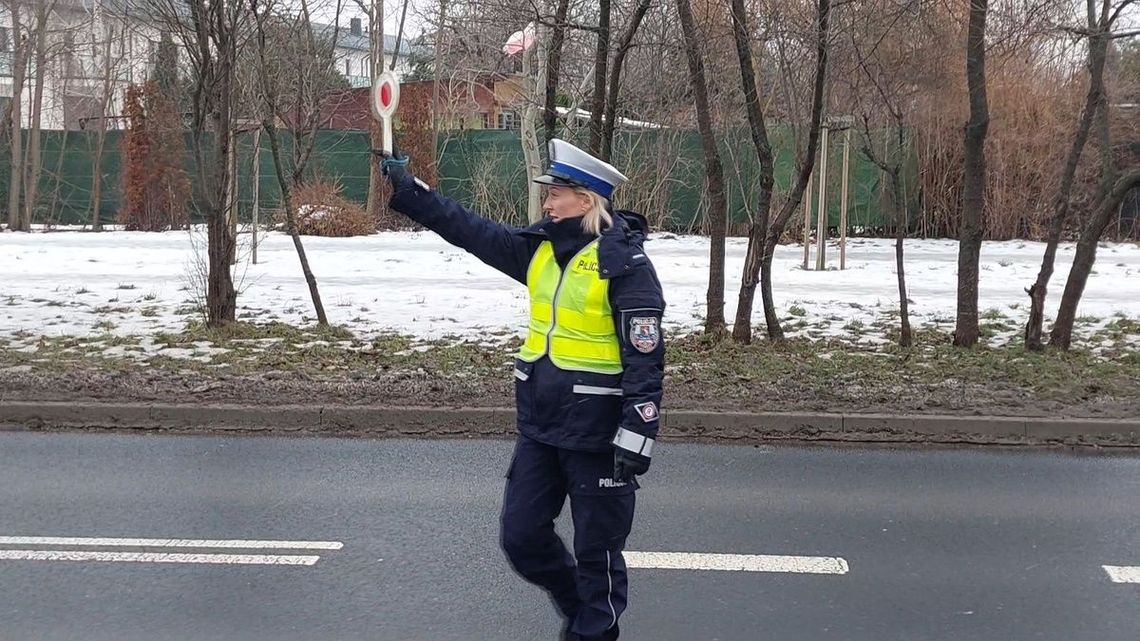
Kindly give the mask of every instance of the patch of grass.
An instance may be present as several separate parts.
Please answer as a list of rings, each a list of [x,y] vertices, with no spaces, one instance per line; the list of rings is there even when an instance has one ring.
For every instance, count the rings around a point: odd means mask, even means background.
[[[1130,336],[1140,336],[1140,320],[1118,317],[1107,323],[1104,327],[1101,333],[1113,338],[1122,338]]]
[[[1000,320],[1005,318],[1004,313],[1000,310],[996,308],[987,309],[981,316],[981,319],[986,320]]]
[[[865,329],[865,324],[861,320],[857,319],[853,319],[844,326],[843,329],[849,332],[856,334],[862,333]]]
[[[90,290],[85,287],[81,287],[75,291],[75,295],[82,295],[90,293]]]
[[[152,301],[157,300],[158,297],[156,293],[151,292],[142,297],[144,301]]]
[[[159,312],[157,308],[153,307],[144,308],[140,313],[141,316],[147,318],[153,318],[159,316]]]
[[[1064,404],[1081,403],[1081,399],[1104,396],[1135,399],[1139,393],[1134,382],[1140,377],[1140,349],[1114,359],[1102,359],[1084,351],[1031,353],[1016,345],[962,349],[951,346],[949,335],[926,326],[915,329],[915,348],[905,349],[892,345],[877,347],[856,346],[846,342],[791,339],[776,345],[762,340],[745,347],[728,341],[714,342],[699,336],[677,338],[670,343],[667,358],[673,372],[667,385],[671,396],[680,404],[696,403],[699,397],[730,399],[720,403],[723,407],[753,399],[757,407],[771,407],[774,399],[798,398],[794,406],[833,411],[846,406],[885,408],[894,411],[929,408],[933,405],[963,408],[998,407],[1027,398]]]
[[[120,283],[117,287],[118,290],[133,290],[138,289],[136,285],[128,283]]]
[[[789,310],[789,315],[796,317],[802,317],[806,316],[806,310],[801,306],[797,305],[793,305]]]
[[[130,307],[126,306],[114,306],[106,305],[95,308],[94,312],[98,314],[102,314],[117,313],[126,314],[132,311]]]
[[[1004,259],[999,261],[999,265],[1002,267],[1006,267],[1007,268],[1012,266],[1013,262],[1007,259]]]
[[[305,329],[279,322],[260,323],[234,322],[220,327],[212,328],[199,321],[191,321],[178,337],[180,342],[185,343],[203,341],[207,341],[222,345],[236,339],[250,340],[276,338],[281,339],[288,343],[302,343],[317,340],[335,341],[352,340],[354,336],[351,331],[342,326],[336,325],[324,328],[316,327]]]
[[[101,320],[94,325],[93,328],[99,330],[106,331],[108,332],[113,330],[118,326],[114,323],[106,320]]]

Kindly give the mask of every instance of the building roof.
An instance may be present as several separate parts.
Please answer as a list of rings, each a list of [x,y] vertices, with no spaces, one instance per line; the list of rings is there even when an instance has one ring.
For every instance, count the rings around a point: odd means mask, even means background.
[[[366,52],[370,50],[370,40],[366,27],[361,34],[353,34],[351,27],[342,26],[336,29],[337,48]],[[396,53],[396,36],[384,33],[384,54],[389,55]],[[314,32],[332,38],[334,28],[332,24],[313,23]],[[413,48],[409,41],[409,37],[406,34],[400,43],[400,56],[410,56],[413,52]]]

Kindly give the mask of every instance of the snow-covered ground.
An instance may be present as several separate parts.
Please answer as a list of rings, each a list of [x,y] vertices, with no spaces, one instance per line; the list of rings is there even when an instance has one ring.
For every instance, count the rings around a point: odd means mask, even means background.
[[[154,234],[121,232],[105,233],[0,233],[0,336],[30,333],[37,336],[113,334],[135,335],[183,329],[195,304],[194,251],[205,249],[202,231]],[[526,289],[429,233],[385,233],[368,237],[341,239],[305,238],[305,244],[330,320],[362,336],[393,331],[429,340],[449,336],[492,339],[521,331],[526,315]],[[803,271],[801,246],[782,246],[776,254],[774,280],[776,304],[782,315],[802,316],[807,325],[798,330],[814,337],[849,333],[851,327],[868,326],[898,308],[893,240],[851,239],[848,248],[848,270],[838,271],[838,247],[829,247],[829,271]],[[235,269],[240,288],[238,318],[308,324],[314,316],[308,293],[290,238],[275,232],[262,238],[257,265],[248,264],[248,235],[241,236],[243,262]],[[661,277],[669,306],[665,325],[675,328],[697,328],[703,323],[708,273],[708,239],[657,234],[646,247]],[[1043,249],[1041,242],[986,242],[981,253],[980,310],[1023,324],[1029,302],[1023,290],[1035,279]],[[955,312],[957,242],[939,240],[911,240],[907,242],[907,276],[914,323],[952,327]],[[1115,316],[1140,318],[1140,245],[1103,243],[1078,314],[1107,320]],[[727,249],[726,318],[733,319],[747,241],[730,238]],[[1047,310],[1054,312],[1074,253],[1073,244],[1061,246]],[[758,292],[753,322],[763,323]]]

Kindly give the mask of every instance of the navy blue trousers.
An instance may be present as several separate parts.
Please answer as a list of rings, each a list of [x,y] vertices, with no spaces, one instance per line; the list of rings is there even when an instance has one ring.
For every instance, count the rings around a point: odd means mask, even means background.
[[[627,573],[622,554],[633,521],[636,482],[620,484],[613,481],[613,454],[560,449],[520,435],[507,476],[501,524],[501,544],[511,564],[522,577],[546,590],[567,622],[571,633],[584,641],[611,641],[618,638],[618,620],[627,603]],[[555,531],[554,522],[564,505],[569,495],[574,529],[574,555],[570,553]]]

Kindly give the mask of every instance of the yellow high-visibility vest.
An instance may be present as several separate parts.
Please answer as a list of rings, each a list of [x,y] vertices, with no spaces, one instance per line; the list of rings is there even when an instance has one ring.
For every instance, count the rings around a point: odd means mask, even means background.
[[[598,241],[594,240],[573,257],[563,272],[558,265],[551,242],[543,241],[530,261],[527,276],[527,283],[530,295],[530,315],[528,335],[517,356],[524,361],[534,362],[546,354],[559,369],[607,374],[620,374],[623,370],[619,343],[608,295],[609,281],[599,277],[598,256]]]

